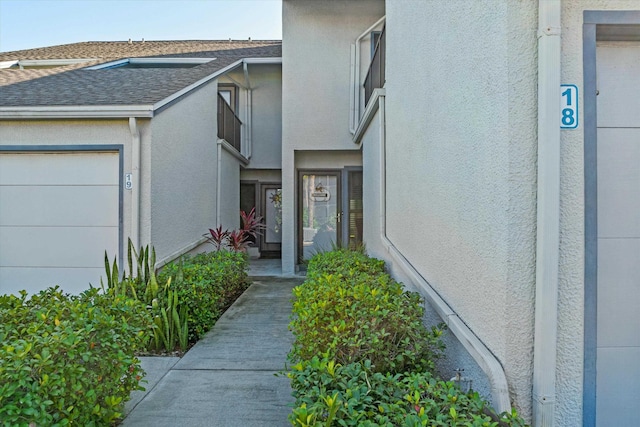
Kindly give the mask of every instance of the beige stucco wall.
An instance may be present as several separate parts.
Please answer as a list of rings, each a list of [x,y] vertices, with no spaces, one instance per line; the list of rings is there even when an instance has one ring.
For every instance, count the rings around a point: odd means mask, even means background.
[[[387,166],[387,233],[391,241],[421,273],[500,360],[505,368],[513,401],[526,417],[531,417],[534,276],[535,256],[536,107],[536,45],[537,11],[535,2],[492,1],[463,1],[387,2],[386,118]]]
[[[252,152],[248,168],[263,169],[280,169],[282,158],[282,65],[249,65],[248,67],[252,90],[252,113],[251,124]]]
[[[143,159],[148,156],[150,172],[149,181],[150,232],[149,237],[155,248],[159,260],[183,250],[198,241],[206,231],[216,225],[217,143],[216,105],[217,99],[217,83],[215,80],[162,111],[153,118],[147,132],[142,131],[143,145]]]

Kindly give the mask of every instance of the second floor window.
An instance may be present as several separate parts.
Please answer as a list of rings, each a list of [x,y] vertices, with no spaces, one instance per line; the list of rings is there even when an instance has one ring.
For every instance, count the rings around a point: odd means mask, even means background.
[[[237,90],[237,86],[232,84],[218,84],[218,92],[231,108],[233,112],[237,114],[238,110]]]

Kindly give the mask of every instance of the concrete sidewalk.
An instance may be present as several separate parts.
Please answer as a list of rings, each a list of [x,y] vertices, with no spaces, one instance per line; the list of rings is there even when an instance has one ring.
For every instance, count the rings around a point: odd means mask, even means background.
[[[293,401],[288,378],[273,375],[285,367],[286,356],[291,347],[293,338],[287,327],[291,310],[292,288],[302,283],[303,278],[261,277],[253,278],[254,283],[218,321],[211,331],[181,358],[143,358],[143,368],[149,369],[145,393],[134,394],[127,406],[128,415],[121,425],[126,427],[143,426],[206,426],[243,427],[262,426],[269,427],[288,426],[287,416],[291,411],[289,404]]]

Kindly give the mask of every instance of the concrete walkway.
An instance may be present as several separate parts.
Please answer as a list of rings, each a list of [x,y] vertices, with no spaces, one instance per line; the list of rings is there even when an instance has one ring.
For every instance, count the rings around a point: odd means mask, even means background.
[[[128,415],[121,425],[126,427],[143,426],[180,426],[269,427],[288,426],[287,416],[291,411],[289,404],[293,401],[288,378],[277,377],[273,374],[284,369],[293,338],[287,327],[291,310],[291,289],[303,282],[303,278],[256,277],[253,284],[218,321],[211,331],[181,358],[144,358],[142,365],[148,373],[146,392],[136,392],[127,406]]]

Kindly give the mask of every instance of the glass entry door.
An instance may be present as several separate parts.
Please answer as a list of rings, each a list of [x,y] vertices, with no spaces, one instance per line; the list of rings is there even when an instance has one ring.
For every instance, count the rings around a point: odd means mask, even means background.
[[[328,251],[340,245],[341,229],[341,219],[342,213],[340,203],[341,198],[340,189],[340,171],[319,171],[309,172],[301,171],[299,175],[299,221],[298,234],[299,248],[298,253],[301,260],[307,260],[317,253]]]
[[[262,196],[262,214],[264,218],[265,228],[261,241],[260,251],[266,256],[280,256],[282,237],[282,191],[281,184],[261,184]]]

